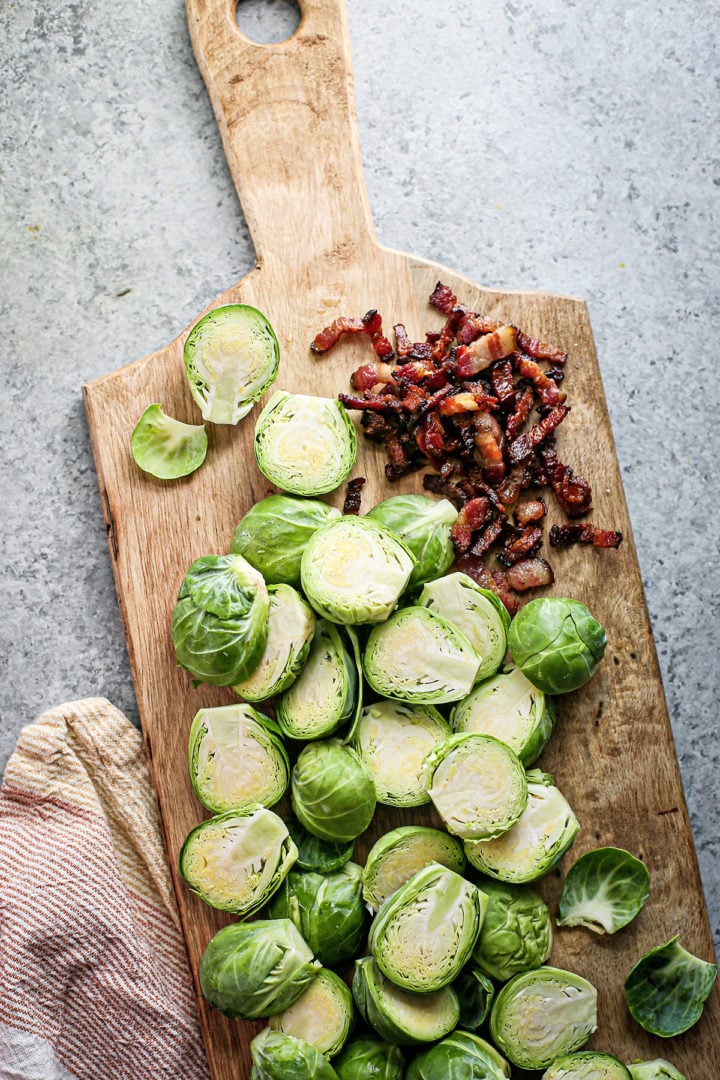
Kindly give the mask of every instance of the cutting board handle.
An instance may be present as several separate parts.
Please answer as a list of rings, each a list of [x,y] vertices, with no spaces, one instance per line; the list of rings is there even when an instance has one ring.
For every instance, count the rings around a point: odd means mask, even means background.
[[[363,257],[367,245],[377,244],[364,184],[354,99],[349,33],[344,0],[300,0],[302,19],[295,33],[283,43],[265,44],[254,43],[241,32],[236,21],[237,0],[185,0],[194,52],[207,86],[224,143],[225,152],[254,243],[259,267],[266,260],[283,260],[289,277],[299,282],[312,274],[312,264],[338,264]]]

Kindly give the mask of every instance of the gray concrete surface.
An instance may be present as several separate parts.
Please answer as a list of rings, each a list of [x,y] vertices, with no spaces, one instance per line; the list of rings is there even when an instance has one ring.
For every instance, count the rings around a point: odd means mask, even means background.
[[[589,304],[716,940],[720,944],[720,850],[716,791],[720,750],[718,730],[718,379],[715,373],[718,323],[719,184],[717,3],[657,2],[581,4],[575,0],[465,2],[348,0],[360,127],[370,201],[382,242],[447,264],[486,284],[583,295]],[[181,0],[59,0],[51,5],[7,0],[1,9],[2,274],[2,507],[0,765],[20,728],[45,707],[79,696],[102,694],[137,718],[80,395],[81,383],[164,345],[213,297],[252,266],[252,245],[227,171],[212,112],[191,52]],[[244,22],[283,37],[289,4],[252,0],[242,5]]]

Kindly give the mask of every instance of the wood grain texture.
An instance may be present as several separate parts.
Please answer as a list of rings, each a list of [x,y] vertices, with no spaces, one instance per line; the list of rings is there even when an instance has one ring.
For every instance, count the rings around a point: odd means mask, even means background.
[[[187,0],[190,29],[258,255],[257,268],[211,304],[252,303],[267,315],[278,334],[282,359],[276,388],[334,396],[347,387],[349,373],[369,348],[368,342],[344,341],[325,359],[312,358],[308,345],[316,331],[340,313],[361,314],[376,306],[388,325],[402,320],[414,340],[442,320],[426,303],[438,277],[450,285],[467,305],[569,349],[566,385],[573,409],[557,435],[560,456],[593,482],[596,523],[623,530],[625,542],[617,553],[578,547],[552,552],[557,594],[569,594],[586,603],[607,629],[609,646],[602,668],[588,686],[560,701],[558,730],[542,758],[575,809],[583,827],[572,852],[539,886],[554,911],[564,871],[580,853],[603,844],[625,847],[646,861],[652,876],[652,896],[636,921],[613,938],[597,938],[577,929],[557,932],[551,961],[589,977],[599,989],[599,1028],[589,1045],[616,1053],[625,1061],[667,1055],[693,1080],[716,1080],[720,1049],[720,1013],[716,990],[693,1031],[670,1042],[646,1035],[629,1017],[622,987],[627,970],[648,949],[679,933],[682,945],[707,960],[713,957],[712,941],[662,686],[585,303],[555,295],[488,291],[444,268],[382,248],[375,238],[364,189],[354,111],[349,43],[344,7],[340,0],[304,0],[302,25],[289,41],[268,47],[248,42],[235,27],[233,0]],[[141,716],[194,977],[209,937],[230,918],[212,910],[189,892],[177,875],[177,854],[188,831],[204,816],[190,786],[186,765],[188,730],[197,708],[234,701],[231,691],[193,684],[176,666],[168,629],[177,592],[189,562],[203,554],[226,552],[235,523],[270,487],[255,466],[252,447],[254,413],[236,428],[212,427],[206,464],[191,477],[165,484],[139,471],[130,454],[130,434],[145,405],[156,400],[181,421],[199,422],[181,366],[185,331],[166,348],[83,387],[115,577]],[[201,1024],[214,1080],[235,1080],[249,1075],[248,1041],[262,1025],[232,1022],[206,1006],[197,990]],[[393,493],[421,489],[421,477],[407,478],[390,491],[379,450],[362,440],[355,475],[365,476],[364,509]],[[428,812],[382,809],[355,856],[360,862],[375,835],[402,823],[428,820]],[[548,525],[559,516],[553,504]]]

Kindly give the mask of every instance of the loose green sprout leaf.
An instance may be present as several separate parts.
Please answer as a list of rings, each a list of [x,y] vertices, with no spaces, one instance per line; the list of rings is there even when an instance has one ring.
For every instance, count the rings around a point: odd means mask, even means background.
[[[625,991],[629,1009],[633,1017],[645,1030],[662,1037],[671,1037],[685,1032],[699,1020],[717,975],[717,965],[702,960],[683,948],[675,936],[664,944],[649,951],[632,968],[625,981]]]
[[[336,1055],[342,1048],[352,1028],[354,1020],[353,998],[346,983],[334,972],[321,968],[302,995],[285,1011],[270,1017],[269,1028],[303,1040],[328,1057]]]
[[[256,461],[262,473],[274,484],[285,491],[299,495],[319,495],[335,490],[350,474],[357,455],[357,438],[353,422],[338,400],[276,391],[262,410],[255,427],[254,449]]]
[[[202,805],[216,814],[258,803],[270,807],[282,797],[289,783],[290,767],[286,751],[273,722],[247,705],[237,704],[199,710],[192,723],[189,738],[189,769],[191,782],[196,795]]]
[[[361,684],[354,655],[346,642],[352,644],[352,631],[341,632],[335,625],[318,619],[306,663],[295,681],[276,701],[276,718],[284,734],[289,738],[309,740],[326,737],[348,723],[352,724],[361,704],[360,699]]]
[[[380,837],[368,854],[363,874],[363,892],[367,907],[372,912],[376,911],[385,900],[417,873],[431,862],[439,863],[461,875],[465,868],[465,858],[461,842],[443,831],[429,827],[415,826],[402,826]]]
[[[354,746],[366,766],[375,786],[378,802],[393,806],[418,806],[431,801],[419,780],[420,767],[428,752],[451,735],[450,726],[433,706],[407,705],[396,701],[382,700],[364,708],[355,736]]]
[[[554,728],[555,714],[552,700],[528,681],[519,668],[513,668],[481,682],[463,701],[455,706],[450,719],[455,732],[471,732],[493,736],[506,744],[515,752],[526,767],[530,765],[538,758],[548,741]]]
[[[496,881],[482,881],[481,888],[488,898],[488,905],[484,921],[473,954],[473,962],[479,969],[498,981],[507,981],[515,975],[540,966],[549,958],[552,944],[552,929],[548,908],[540,896],[531,887],[515,886]]]
[[[338,870],[351,860],[355,845],[354,839],[348,842],[324,841],[307,831],[293,815],[286,815],[285,820],[291,837],[297,848],[298,852],[295,868],[300,870],[315,871],[323,874]]]
[[[508,636],[508,644],[515,663],[535,686],[549,694],[567,693],[584,685],[594,674],[603,656],[607,642],[605,630],[593,617],[585,605],[575,600],[555,597],[542,597],[531,601],[521,609],[512,621]]]
[[[650,893],[650,876],[645,864],[624,850],[612,847],[606,847],[593,850],[581,856],[569,870],[564,883],[559,903],[558,926],[582,926],[601,934],[612,934],[632,921],[642,908]]]
[[[493,1005],[490,1021],[490,1031],[494,1042],[513,1064],[526,1069],[545,1068],[562,1056],[580,1048],[597,1026],[597,993],[591,983],[574,973],[550,967],[542,967],[536,970],[517,975],[500,990]]]
[[[686,1080],[686,1077],[682,1074],[666,1059],[656,1059],[648,1061],[640,1061],[627,1066],[632,1080]]]
[[[433,992],[416,993],[402,989],[385,977],[372,957],[356,960],[352,988],[353,996],[359,1011],[366,1022],[386,1041],[406,1046],[436,1041],[449,1033],[457,1024],[459,1017],[459,1003],[455,991],[449,986]]]
[[[267,1027],[251,1041],[250,1047],[253,1064],[253,1074],[250,1080],[337,1080],[337,1074],[324,1054],[301,1038]]]
[[[616,1058],[608,1054],[589,1051],[564,1055],[553,1063],[543,1075],[542,1080],[632,1080],[631,1075],[626,1067]]]
[[[457,627],[471,643],[480,658],[480,664],[475,680],[486,679],[496,672],[503,662],[507,649],[507,628],[509,624],[509,616],[506,609],[502,615],[498,609],[499,598],[479,586],[468,575],[458,572],[427,583],[418,600],[419,605],[428,608]]]
[[[417,560],[406,588],[412,592],[426,582],[444,575],[454,561],[455,553],[450,533],[458,515],[452,504],[446,498],[438,501],[419,494],[409,494],[392,497],[372,508],[366,515],[390,529],[402,539]]]
[[[269,905],[268,912],[272,918],[291,918],[318,960],[325,965],[334,966],[355,956],[363,940],[365,921],[365,911],[362,894],[362,869],[351,861],[337,871],[325,874],[293,871],[287,876]]]
[[[474,684],[480,658],[466,637],[453,625],[424,607],[415,606],[400,610],[370,632],[363,660],[365,677],[373,689],[382,696],[422,704],[437,704],[459,700],[467,695]]]
[[[131,438],[131,447],[134,460],[143,471],[164,480],[178,478],[192,473],[204,463],[208,446],[208,440],[204,425],[190,425],[177,420],[166,414],[159,403],[153,403],[144,410],[133,431]]]
[[[251,805],[242,809],[232,810],[204,821],[189,833],[180,851],[179,862],[180,872],[190,888],[212,907],[246,916],[258,910],[279,887],[296,859],[296,850],[283,821],[277,814],[259,805]]]
[[[339,1080],[367,1080],[372,1077],[376,1080],[402,1080],[405,1069],[404,1057],[398,1046],[369,1037],[357,1039],[346,1045],[334,1064]]]
[[[239,522],[234,531],[231,544],[231,552],[241,555],[262,574],[267,584],[281,584],[300,585],[300,565],[303,552],[311,536],[320,528],[340,515],[340,511],[319,500],[278,494],[267,497],[254,504]]]
[[[411,1064],[406,1074],[406,1080],[506,1080],[510,1075],[509,1065],[496,1049],[480,1037],[465,1031],[456,1030],[435,1046],[417,1056]]]
[[[469,1031],[475,1031],[484,1023],[490,1012],[495,993],[493,982],[471,962],[461,973],[452,985],[459,997],[461,1010],[459,1026]]]
[[[315,617],[309,606],[295,589],[285,584],[268,586],[269,606],[267,642],[259,664],[250,676],[233,686],[234,693],[249,701],[262,701],[281,693],[294,683],[308,656],[315,629]]]
[[[302,825],[309,831],[322,839],[334,841],[350,841],[360,835],[369,825],[374,813],[376,802],[375,790],[367,771],[354,750],[334,740],[324,740],[308,744],[301,752],[292,771],[292,809]]]
[[[203,418],[216,424],[235,424],[250,411],[253,405],[276,379],[279,361],[279,346],[274,332],[264,315],[251,306],[232,304],[213,309],[198,321],[187,336],[183,352],[183,360],[192,396],[202,411]]]

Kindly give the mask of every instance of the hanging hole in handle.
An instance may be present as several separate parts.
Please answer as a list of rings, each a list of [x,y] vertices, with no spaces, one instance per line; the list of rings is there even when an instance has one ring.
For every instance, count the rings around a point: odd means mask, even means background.
[[[298,28],[301,18],[299,4],[293,0],[240,0],[236,9],[236,21],[239,28],[246,37],[259,44],[271,44],[283,42],[291,37]]]

